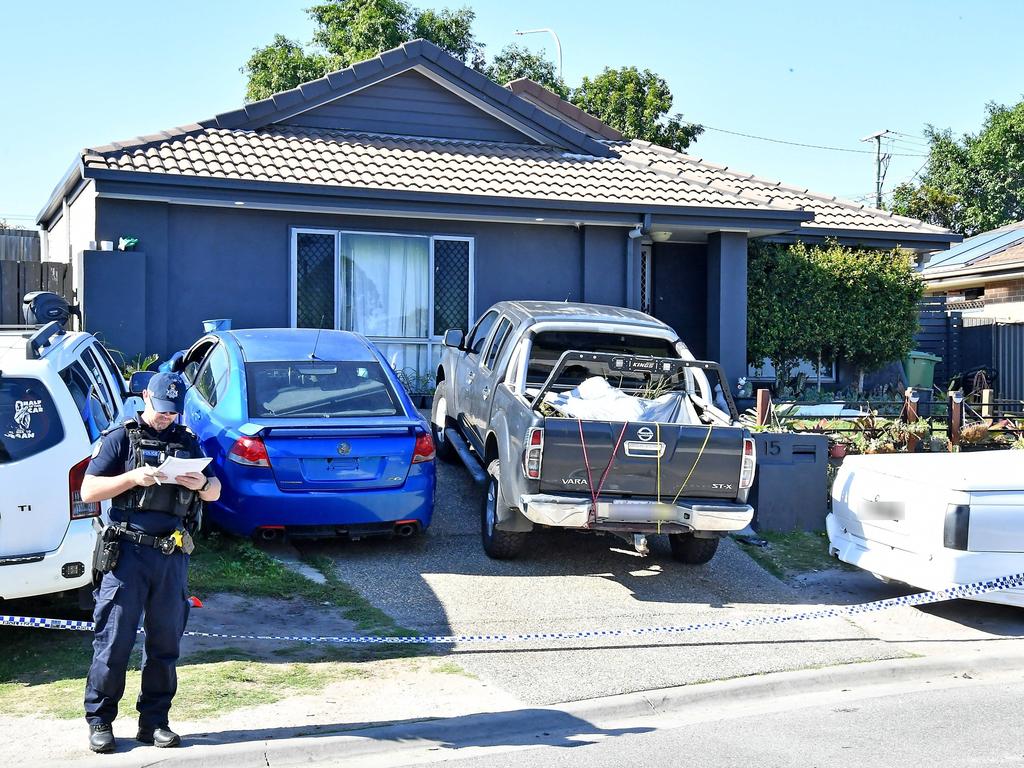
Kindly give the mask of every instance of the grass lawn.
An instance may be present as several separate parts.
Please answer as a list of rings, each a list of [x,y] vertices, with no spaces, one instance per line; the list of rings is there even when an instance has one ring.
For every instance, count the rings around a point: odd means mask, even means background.
[[[854,571],[858,569],[830,556],[828,552],[828,538],[825,531],[805,532],[797,531],[788,533],[762,532],[757,535],[768,542],[767,546],[761,547],[740,543],[741,548],[765,569],[780,579],[785,581],[803,573],[833,569],[841,569]]]
[[[315,693],[332,683],[373,674],[360,661],[430,654],[429,646],[323,646],[311,660],[306,647],[282,646],[271,651],[272,660],[261,660],[227,642],[222,647],[193,654],[179,665],[179,687],[171,716],[182,720],[208,717],[242,707],[271,703],[293,695]],[[338,579],[328,558],[312,558],[307,562],[323,574],[328,583],[320,585],[292,571],[250,543],[215,535],[203,537],[191,559],[190,590],[201,595],[225,592],[271,598],[302,598],[314,606],[330,606],[366,635],[412,635]],[[92,632],[0,627],[0,712],[11,715],[81,718],[85,678],[92,656]],[[43,600],[28,607],[24,602],[4,607],[4,613],[14,613],[16,606],[33,608],[30,615],[87,618],[74,611],[74,601]],[[140,684],[141,646],[140,642],[129,666],[125,695],[121,703],[121,716],[134,717],[134,702]],[[293,660],[300,653],[307,656],[302,662]],[[440,671],[454,673],[454,664]]]

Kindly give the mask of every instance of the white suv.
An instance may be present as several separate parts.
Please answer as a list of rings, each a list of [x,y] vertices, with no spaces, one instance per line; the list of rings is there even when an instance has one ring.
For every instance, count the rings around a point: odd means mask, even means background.
[[[65,332],[58,322],[41,327],[0,327],[0,601],[88,588],[92,579],[91,559],[102,510],[100,503],[82,503],[79,493],[87,465],[104,429],[123,420],[127,411],[139,403],[128,394],[123,378],[106,349],[88,332]]]

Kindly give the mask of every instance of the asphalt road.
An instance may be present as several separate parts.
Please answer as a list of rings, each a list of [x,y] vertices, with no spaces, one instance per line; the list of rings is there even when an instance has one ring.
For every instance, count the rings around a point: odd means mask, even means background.
[[[752,765],[761,768],[847,768],[851,766],[900,766],[906,768],[1017,766],[1024,764],[1024,729],[1019,716],[1019,703],[1024,693],[1024,683],[1019,678],[992,683],[893,693],[881,697],[846,701],[841,697],[788,711],[733,717],[669,728],[644,727],[644,720],[633,721],[630,727],[584,729],[568,740],[547,739],[547,744],[511,752],[492,749],[477,757],[444,761],[454,768],[491,768],[513,764],[519,768],[615,768],[632,765],[656,767],[698,764],[704,768],[729,768]]]
[[[685,566],[671,560],[666,537],[652,537],[652,555],[641,559],[616,538],[561,531],[535,532],[525,553],[517,561],[492,561],[483,554],[479,539],[479,506],[482,492],[462,466],[439,464],[439,482],[434,522],[425,534],[410,540],[370,540],[305,544],[302,549],[331,556],[341,578],[404,626],[428,634],[506,634],[688,625],[773,615],[801,604],[801,593],[767,574],[730,540],[724,541],[713,561],[705,566]],[[765,626],[744,630],[711,628],[695,632],[651,635],[643,638],[596,638],[585,641],[455,646],[452,652],[465,670],[531,704],[547,704],[747,675],[902,656],[903,650],[880,641],[846,620],[831,619],[783,626]]]

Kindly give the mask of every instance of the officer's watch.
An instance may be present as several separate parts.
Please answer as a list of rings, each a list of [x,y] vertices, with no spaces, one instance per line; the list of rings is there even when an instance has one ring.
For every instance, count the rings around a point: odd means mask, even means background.
[[[203,486],[199,489],[198,490],[199,493],[205,492],[210,486],[210,479],[208,476]]]

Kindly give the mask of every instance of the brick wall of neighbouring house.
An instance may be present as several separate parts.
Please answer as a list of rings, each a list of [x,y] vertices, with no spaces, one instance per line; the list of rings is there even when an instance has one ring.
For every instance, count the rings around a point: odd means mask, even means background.
[[[985,303],[989,304],[1024,301],[1024,279],[1017,279],[1015,280],[992,284],[985,287],[984,296]]]

